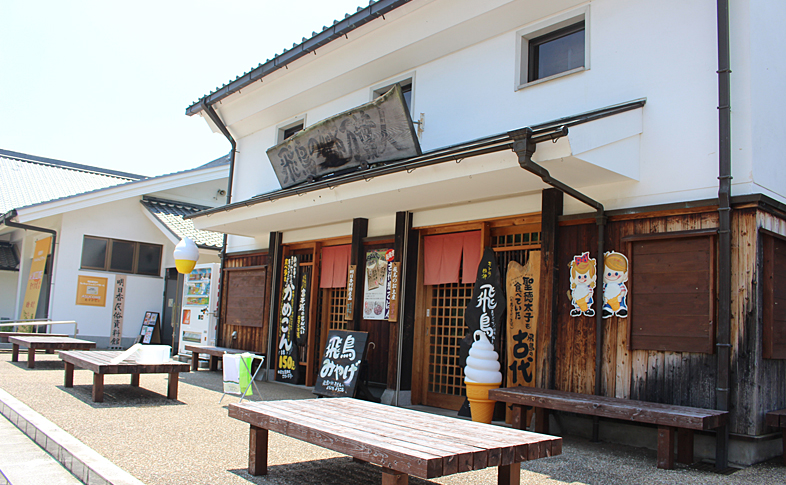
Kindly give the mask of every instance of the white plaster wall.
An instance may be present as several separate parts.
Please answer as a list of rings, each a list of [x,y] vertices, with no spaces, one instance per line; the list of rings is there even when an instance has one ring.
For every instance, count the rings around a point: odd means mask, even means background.
[[[114,290],[115,274],[109,272],[80,270],[83,235],[106,237],[163,245],[162,269],[174,266],[172,242],[141,213],[138,198],[133,198],[67,213],[62,216],[62,228],[58,235],[59,249],[56,261],[55,289],[51,304],[53,320],[77,320],[79,327],[79,337],[97,341],[100,347],[107,345],[110,333],[112,301],[111,294]],[[146,311],[162,311],[164,283],[163,277],[126,275],[127,286],[124,310],[123,338],[135,338],[138,334]],[[103,307],[76,305],[78,275],[93,276],[107,278],[107,304]]]
[[[246,107],[242,95],[229,102],[226,110],[244,131],[252,133],[239,139],[240,151],[236,163],[235,202],[279,188],[265,152],[276,143],[275,123],[305,114],[309,125],[370,100],[370,87],[407,72],[415,72],[414,113],[425,113],[425,129],[420,144],[425,151],[646,97],[640,141],[640,181],[616,182],[589,187],[584,191],[612,209],[718,197],[717,36],[714,2],[597,0],[583,3],[566,1],[545,3],[528,0],[505,2],[462,1],[462,8],[486,13],[474,19],[461,15],[452,1],[430,1],[375,31],[363,32],[361,42],[401,46],[398,52],[352,64],[345,59],[324,68],[329,71],[339,64],[347,66],[342,78],[346,94],[337,87],[322,88],[335,80],[326,77],[315,79],[310,90],[302,85],[310,68],[301,66],[282,74],[267,86],[256,87]],[[772,54],[786,48],[786,32],[768,27],[786,13],[786,3],[760,0],[732,1],[733,177],[733,195],[757,192],[784,196],[784,175],[776,170],[785,99],[779,93],[783,63],[772,63]],[[517,30],[556,14],[589,4],[590,69],[520,89],[514,89]],[[401,56],[408,48],[401,38],[418,35],[418,50],[443,51],[464,25],[487,30],[494,21],[506,27],[497,34],[420,64],[413,60],[426,55]],[[284,96],[296,84],[302,89],[296,101],[265,99],[264,90]],[[349,44],[328,54],[334,60],[362,52]],[[586,211],[586,207],[566,205],[566,211]],[[424,25],[435,25],[431,36],[423,34]],[[250,106],[262,106],[260,113],[250,113]],[[494,11],[506,13],[502,23]],[[251,129],[249,119],[260,124]]]
[[[15,306],[17,287],[19,272],[11,271],[0,271],[0,319],[7,319],[11,320],[16,319],[15,310]]]

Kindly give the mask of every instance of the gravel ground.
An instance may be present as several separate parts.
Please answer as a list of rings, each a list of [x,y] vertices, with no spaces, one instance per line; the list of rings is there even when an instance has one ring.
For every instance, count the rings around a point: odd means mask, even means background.
[[[269,473],[264,478],[247,475],[248,425],[227,417],[227,405],[238,400],[237,396],[226,396],[221,404],[221,374],[204,370],[180,375],[178,401],[166,400],[167,383],[165,374],[142,375],[139,389],[129,386],[129,375],[105,376],[105,402],[96,404],[91,401],[92,372],[76,369],[74,377],[74,388],[63,387],[63,364],[56,355],[37,354],[35,370],[26,369],[26,362],[10,363],[10,352],[0,352],[0,387],[148,485],[167,485],[175,483],[211,484],[324,484],[357,485],[381,482],[379,467],[354,462],[349,457],[272,432],[269,438]],[[786,469],[779,458],[725,475],[696,467],[679,466],[674,470],[656,469],[656,451],[604,443],[591,443],[580,438],[564,437],[563,455],[522,463],[521,484],[759,484],[763,485],[786,484]],[[410,484],[496,484],[496,469],[488,468],[480,471],[462,473],[428,481],[410,477]],[[255,393],[252,400],[307,399],[315,397],[310,390],[282,384],[259,382],[261,398]]]

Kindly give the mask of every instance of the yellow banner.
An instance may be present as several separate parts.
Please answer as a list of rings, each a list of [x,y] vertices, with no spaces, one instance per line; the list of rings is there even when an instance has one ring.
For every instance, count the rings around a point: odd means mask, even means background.
[[[33,260],[30,270],[27,287],[20,319],[25,320],[35,318],[44,273],[47,259],[50,252],[52,237],[48,237],[37,241],[35,245]]]
[[[79,275],[78,278],[78,285],[76,303],[77,305],[98,306],[106,306],[106,295],[108,278]]]

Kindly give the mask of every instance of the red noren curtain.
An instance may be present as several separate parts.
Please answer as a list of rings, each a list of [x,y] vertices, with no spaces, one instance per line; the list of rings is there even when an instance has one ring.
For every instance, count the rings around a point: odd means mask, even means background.
[[[321,276],[320,277],[320,288],[341,288],[346,287],[349,261],[350,257],[351,245],[343,245],[341,246],[331,246],[322,248]]]
[[[480,230],[460,233],[444,234],[424,237],[424,285],[434,285],[454,283],[459,283],[459,268],[462,263],[462,252],[463,256],[462,282],[465,284],[474,283],[480,258],[481,238]]]

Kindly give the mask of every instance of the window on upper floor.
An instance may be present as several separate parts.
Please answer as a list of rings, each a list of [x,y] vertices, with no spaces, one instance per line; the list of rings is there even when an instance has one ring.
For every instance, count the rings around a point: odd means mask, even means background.
[[[589,68],[588,6],[578,11],[572,11],[554,18],[534,24],[517,32],[518,45],[516,85],[518,89],[550,79],[585,70]]]
[[[160,275],[163,246],[160,245],[90,236],[84,236],[81,260],[81,269],[156,276]]]

